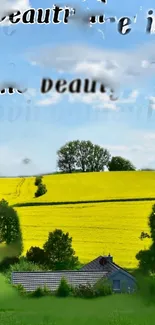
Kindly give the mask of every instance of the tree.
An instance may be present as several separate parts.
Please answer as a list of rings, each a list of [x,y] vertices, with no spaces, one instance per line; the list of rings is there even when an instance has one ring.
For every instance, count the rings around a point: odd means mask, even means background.
[[[35,186],[41,185],[39,184],[42,184],[42,176],[37,176],[35,179],[35,184],[34,182]]]
[[[47,189],[45,184],[40,183],[38,186],[37,191],[35,193],[35,197],[39,197],[43,195],[47,192]]]
[[[150,236],[148,233],[142,232],[140,238],[141,240],[147,238],[151,239],[152,240],[152,244],[150,246],[147,250],[142,250],[137,253],[136,258],[139,262],[139,267],[143,272],[147,273],[151,272],[155,272],[155,205],[152,206],[152,211],[149,217],[148,224],[150,228]]]
[[[75,170],[76,164],[77,154],[77,150],[79,145],[79,141],[72,141],[67,143],[63,146],[61,147],[57,153],[58,157],[58,166],[60,170],[64,172],[71,173]]]
[[[152,207],[152,211],[149,217],[148,226],[149,224],[150,230],[150,236],[154,244],[155,242],[155,203]]]
[[[27,251],[26,255],[26,259],[30,262],[32,262],[36,264],[42,264],[40,265],[46,264],[47,260],[46,255],[43,249],[40,248],[35,246],[36,247],[31,246],[31,248]]]
[[[77,159],[77,167],[83,172],[88,171],[95,172],[103,171],[105,166],[107,166],[110,158],[110,154],[109,154],[108,150],[103,148],[98,145],[94,145],[91,141],[83,141],[79,142],[79,143]]]
[[[135,171],[136,169],[134,165],[128,160],[124,158],[119,156],[114,156],[116,157],[112,157],[111,161],[109,162],[108,167],[109,171]]]
[[[14,207],[9,206],[8,202],[3,199],[0,202],[0,243],[3,243],[7,245],[16,245],[13,247],[16,247],[19,255],[22,253],[23,249],[22,233],[21,231],[19,219],[17,212],[12,208]]]
[[[74,269],[78,264],[78,257],[75,256],[75,252],[72,247],[72,239],[73,238],[69,237],[69,233],[63,233],[62,229],[57,229],[54,231],[49,233],[48,239],[46,243],[44,244],[43,248],[46,254],[47,254],[48,264],[51,269],[55,270]]]
[[[61,171],[68,172],[70,173],[78,170],[83,172],[87,172],[91,171],[92,172],[97,171],[95,172],[103,171],[106,165],[107,166],[108,165],[110,158],[110,154],[107,149],[102,148],[98,145],[94,145],[91,141],[83,141],[75,140],[77,141],[68,142],[68,143],[59,149],[58,154],[58,166]]]

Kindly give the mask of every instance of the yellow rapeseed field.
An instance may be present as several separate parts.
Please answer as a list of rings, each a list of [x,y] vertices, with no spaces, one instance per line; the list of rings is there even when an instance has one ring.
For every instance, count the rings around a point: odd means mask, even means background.
[[[34,194],[36,190],[34,183],[35,178],[31,177],[27,178],[0,178],[0,199],[4,198],[8,200],[10,204],[21,202],[41,202],[64,201],[98,200],[116,198],[132,198],[155,197],[155,172],[103,172],[99,173],[84,173],[76,174],[58,175],[44,176],[43,181],[46,185],[48,190],[46,194],[38,198],[34,198]]]
[[[140,249],[147,248],[150,243],[150,240],[141,241],[139,238],[141,231],[149,231],[147,223],[149,214],[153,203],[149,202],[135,202],[131,203],[108,203],[71,205],[30,207],[25,207],[17,208],[20,217],[23,234],[25,248],[25,252],[32,246],[42,246],[47,239],[48,233],[56,228],[61,229],[65,232],[69,232],[73,239],[73,246],[77,254],[82,262],[86,262],[101,254],[106,254],[110,253],[114,256],[115,262],[125,267],[134,267],[138,264],[134,256]]]
[[[68,233],[73,237],[73,246],[82,263],[86,262],[94,258],[98,255],[111,253],[114,257],[115,262],[125,267],[134,267],[138,264],[134,256],[137,252],[150,244],[150,240],[141,241],[139,238],[141,231],[149,231],[147,224],[148,220],[148,216],[155,201],[150,202],[144,201],[139,202],[99,203],[72,205],[46,206],[32,206],[16,208],[20,217],[23,234],[25,248],[24,253],[32,246],[42,246],[47,239],[49,231],[59,228]],[[34,183],[35,177],[23,178],[0,178],[0,199],[5,198],[10,204],[32,202],[74,201],[130,198],[144,198],[155,197],[155,172],[104,172],[102,173],[85,173],[66,175],[58,175],[44,176],[43,181],[47,187],[47,193],[39,198],[33,197],[36,190]]]

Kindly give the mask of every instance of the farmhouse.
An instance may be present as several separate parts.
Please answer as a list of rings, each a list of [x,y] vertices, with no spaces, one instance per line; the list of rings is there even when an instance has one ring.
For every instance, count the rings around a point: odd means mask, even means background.
[[[113,257],[109,255],[110,256],[100,256],[95,259],[77,271],[65,271],[31,272],[12,272],[12,284],[15,285],[21,284],[27,291],[33,291],[37,288],[47,286],[51,291],[55,291],[58,287],[62,277],[65,277],[68,283],[73,286],[77,286],[81,284],[85,284],[89,283],[93,285],[100,279],[104,278],[109,280],[112,285],[113,291],[119,293],[123,291],[131,293],[135,290],[136,285],[136,281],[134,277],[126,271],[113,262]]]

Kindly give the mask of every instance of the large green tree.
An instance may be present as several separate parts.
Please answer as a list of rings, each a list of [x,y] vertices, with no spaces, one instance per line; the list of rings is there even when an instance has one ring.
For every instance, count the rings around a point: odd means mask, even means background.
[[[16,246],[18,253],[17,251],[17,255],[20,255],[22,253],[23,249],[22,233],[21,231],[19,219],[17,212],[15,211],[13,207],[9,206],[8,202],[3,199],[0,202],[0,243],[3,243],[11,247],[11,245],[14,245],[14,247]]]
[[[73,238],[69,237],[69,233],[65,233],[60,229],[53,230],[55,231],[49,233],[48,239],[46,243],[45,243],[43,247],[48,260],[48,265],[50,269],[55,270],[74,269],[78,264],[78,257],[75,256],[75,252],[73,248],[72,247],[72,239]]]
[[[152,244],[150,246],[147,250],[142,250],[137,253],[136,257],[139,262],[139,269],[146,273],[152,272],[155,273],[155,205],[153,205],[152,208],[152,210],[149,216],[148,224],[150,228],[150,234],[143,232],[141,234],[140,239],[142,240],[146,238],[150,238],[152,240]]]
[[[94,144],[90,141],[83,141],[75,140],[77,141],[72,141],[67,143],[67,144],[60,148],[58,152],[58,166],[60,170],[66,172],[70,172],[70,173],[76,170],[78,170],[84,172],[95,171],[97,172],[105,170],[104,169],[106,165],[107,167],[110,159],[110,154],[108,150],[101,147],[101,146]]]
[[[120,156],[114,156],[109,163],[108,166],[109,171],[135,171],[136,169],[134,165],[128,160]]]
[[[64,172],[71,173],[75,170],[76,167],[77,151],[79,141],[72,141],[67,143],[59,149],[57,153],[58,157],[58,166],[60,170]]]

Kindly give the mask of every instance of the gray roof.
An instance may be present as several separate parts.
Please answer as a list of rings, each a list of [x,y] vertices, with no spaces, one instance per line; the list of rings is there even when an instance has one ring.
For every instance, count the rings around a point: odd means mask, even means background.
[[[100,256],[98,257],[89,263],[84,266],[79,270],[84,271],[98,271],[107,272],[108,274],[108,275],[117,270],[118,270],[118,266],[115,266],[115,264],[108,261],[107,260],[107,264],[103,265],[100,264],[100,259],[104,256]]]
[[[134,279],[134,277],[129,273],[119,266],[113,262],[112,262],[107,259],[107,264],[103,265],[101,265],[99,261],[104,256],[100,256],[98,257],[89,263],[84,266],[79,270],[83,271],[87,271],[85,272],[92,271],[99,271],[106,272],[107,274],[107,278],[115,274],[113,273],[119,272],[117,271],[124,273],[125,275]]]
[[[62,277],[65,277],[68,283],[73,286],[76,286],[80,284],[85,284],[89,283],[93,285],[94,284],[100,279],[104,277],[107,277],[107,272],[99,271],[67,271],[57,271],[55,272],[12,272],[12,284],[16,285],[21,284],[26,290],[27,291],[33,291],[37,288],[40,287],[44,287],[45,285],[52,291],[56,290],[58,287]]]

